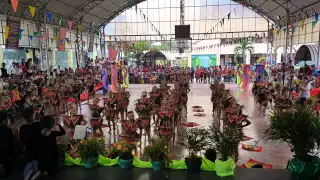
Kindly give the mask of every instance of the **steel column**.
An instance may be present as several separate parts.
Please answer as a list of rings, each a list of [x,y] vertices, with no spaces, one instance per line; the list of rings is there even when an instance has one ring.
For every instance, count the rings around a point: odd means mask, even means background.
[[[272,63],[272,59],[273,55],[272,51],[273,47],[273,38],[274,40],[273,33],[273,24],[268,21],[268,27],[267,42],[267,61],[269,61],[269,63]]]

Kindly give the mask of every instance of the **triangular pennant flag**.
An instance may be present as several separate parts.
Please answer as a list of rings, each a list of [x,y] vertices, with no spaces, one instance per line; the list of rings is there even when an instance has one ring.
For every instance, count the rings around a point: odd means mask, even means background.
[[[52,14],[48,12],[45,14],[47,15],[48,23],[50,23],[52,19]]]
[[[17,35],[18,39],[20,39],[21,41],[22,36],[19,32]]]
[[[220,21],[220,25],[222,26],[222,21]]]
[[[280,30],[279,29],[276,31],[277,35],[280,35]]]
[[[69,42],[69,38],[65,38],[67,42]]]
[[[319,14],[317,13],[316,12],[314,16],[316,23],[317,23],[319,19]]]
[[[315,21],[313,21],[312,24],[312,28],[314,28],[316,26],[317,22]]]
[[[82,32],[83,26],[82,28],[82,24],[78,24],[78,31],[81,32]]]
[[[71,41],[67,41],[68,45],[71,46]]]
[[[28,6],[30,11],[31,16],[34,17],[35,15],[35,7],[31,6]]]
[[[20,29],[18,30],[20,34],[22,34],[24,30],[22,29]]]
[[[292,33],[296,32],[295,31],[295,27],[292,27]]]
[[[61,39],[59,41],[61,46],[63,44],[63,40]]]
[[[38,33],[39,32],[33,32],[33,36],[36,37],[37,37]]]
[[[292,24],[289,25],[291,30],[293,28],[293,24]]]
[[[302,30],[304,30],[305,20],[304,19],[301,21],[301,25],[300,26]]]
[[[59,17],[58,19],[58,23],[61,27],[62,23],[62,17]]]
[[[49,33],[46,33],[45,36],[46,40],[49,40]]]
[[[56,36],[55,39],[57,42],[59,40],[59,36]]]
[[[224,25],[224,17],[222,20],[222,24]]]
[[[29,37],[29,38],[32,42],[33,37],[31,34]]]
[[[229,13],[227,17],[228,17],[228,21],[230,18],[231,13]]]
[[[286,32],[287,28],[285,28],[283,29],[284,33]]]
[[[43,37],[40,36],[39,39],[41,42],[43,39]]]
[[[17,13],[18,4],[18,0],[11,0],[11,3],[15,13],[16,11]]]
[[[72,24],[73,24],[72,20],[68,20],[68,26],[71,31],[72,28]]]
[[[244,6],[246,6],[247,2],[247,0],[242,0],[241,4]]]
[[[8,39],[10,27],[9,26],[5,26],[5,38]]]

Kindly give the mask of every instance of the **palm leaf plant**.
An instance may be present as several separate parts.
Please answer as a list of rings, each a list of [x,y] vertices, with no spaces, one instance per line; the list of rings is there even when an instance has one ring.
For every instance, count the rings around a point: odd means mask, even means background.
[[[281,112],[277,110],[273,110],[269,118],[270,120],[270,125],[264,132],[266,139],[271,140],[286,142],[295,154],[294,158],[289,161],[289,168],[292,172],[305,173],[312,176],[318,171],[320,164],[319,158],[315,157],[316,151],[319,147],[320,143],[320,118],[314,113],[312,108],[314,104],[310,103],[305,105],[296,104],[291,107],[285,112]],[[307,170],[308,164],[313,164],[312,166],[317,168],[311,174],[309,169]],[[298,170],[297,167],[301,167]]]
[[[159,137],[154,138],[150,139],[149,144],[144,150],[144,155],[146,155],[152,162],[154,169],[155,170],[159,170],[164,168],[168,168],[170,164],[172,161],[170,157],[169,156],[169,146],[168,142],[164,139]]]
[[[200,172],[200,168],[202,163],[202,159],[198,156],[200,152],[206,148],[209,144],[208,136],[208,132],[206,129],[200,128],[193,128],[181,132],[180,135],[181,140],[179,144],[189,150],[189,155],[185,160],[187,166],[188,172],[193,172],[197,173]]]
[[[235,57],[234,59],[236,64],[240,64],[244,63],[245,59],[245,56],[246,52],[250,52],[251,55],[254,51],[254,47],[252,46],[250,41],[246,38],[245,38],[240,41],[240,44],[237,45],[234,50]],[[242,58],[242,62],[240,62],[237,60],[240,55]]]

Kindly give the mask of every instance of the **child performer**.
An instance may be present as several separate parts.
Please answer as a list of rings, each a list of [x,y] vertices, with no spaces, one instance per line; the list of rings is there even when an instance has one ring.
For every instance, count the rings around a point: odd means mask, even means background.
[[[93,129],[93,132],[94,136],[97,136],[96,130],[98,129],[100,133],[100,136],[103,136],[102,126],[102,122],[101,113],[102,113],[104,108],[99,106],[99,98],[95,98],[92,105],[89,105],[91,112],[92,112],[91,125]]]

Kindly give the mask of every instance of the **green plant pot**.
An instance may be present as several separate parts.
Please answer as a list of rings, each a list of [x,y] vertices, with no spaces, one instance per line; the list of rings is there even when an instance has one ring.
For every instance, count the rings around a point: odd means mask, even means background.
[[[288,168],[294,175],[295,176],[305,178],[311,179],[309,178],[317,178],[315,177],[319,176],[320,170],[320,159],[317,157],[313,157],[313,159],[309,162],[304,162],[298,159],[299,158],[294,158],[290,159],[288,164]]]
[[[133,158],[128,160],[120,159],[119,160],[119,164],[122,169],[128,169],[132,168]]]
[[[92,158],[84,161],[84,164],[85,168],[93,168],[97,166],[98,162],[98,157],[94,158]]]
[[[234,160],[232,158],[228,158],[228,160],[226,161],[222,161],[218,159],[215,160],[215,169],[217,176],[224,177],[228,176],[232,176],[234,175],[234,171],[236,166]]]
[[[152,169],[155,171],[161,171],[163,166],[163,163],[159,161],[156,161],[152,162]]]
[[[200,173],[200,169],[202,164],[202,158],[185,158],[185,163],[187,167],[187,172],[190,173]]]

